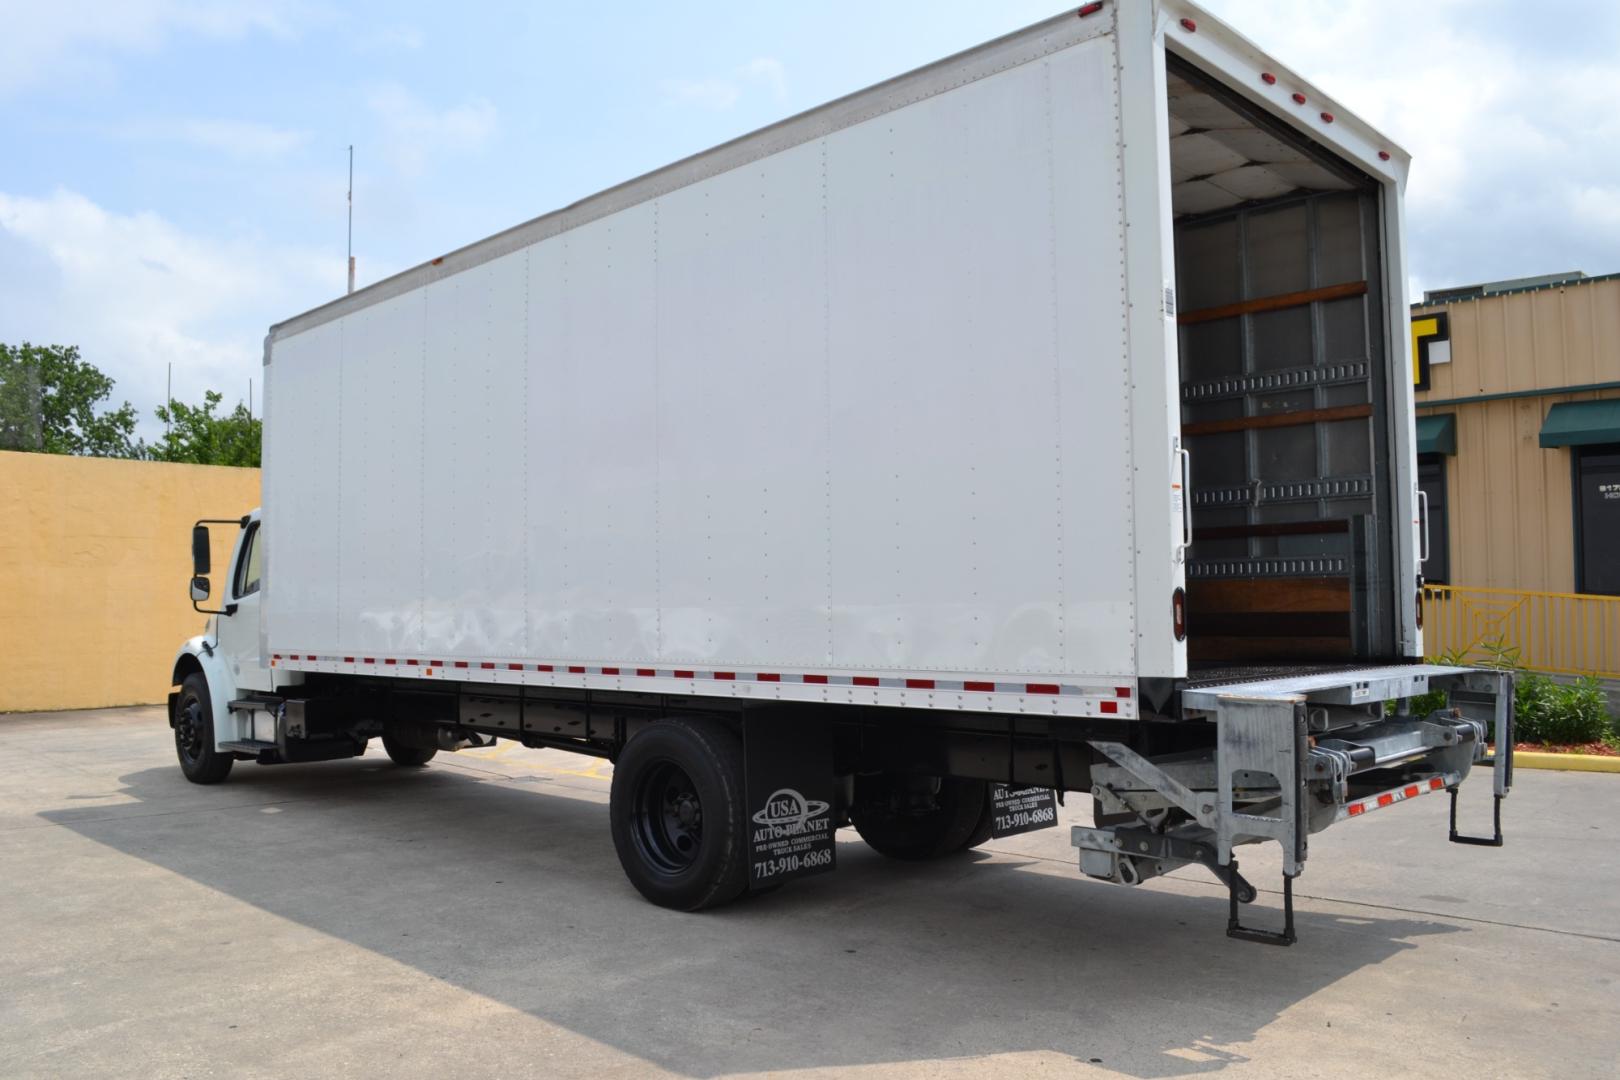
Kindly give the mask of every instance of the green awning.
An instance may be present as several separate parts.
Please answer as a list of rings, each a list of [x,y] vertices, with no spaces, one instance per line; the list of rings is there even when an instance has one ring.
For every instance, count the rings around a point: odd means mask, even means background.
[[[1620,399],[1594,401],[1554,403],[1540,431],[1540,447],[1549,448],[1620,442]]]
[[[1456,427],[1454,414],[1441,414],[1418,417],[1416,422],[1417,450],[1418,454],[1441,454],[1454,455],[1456,451]]]

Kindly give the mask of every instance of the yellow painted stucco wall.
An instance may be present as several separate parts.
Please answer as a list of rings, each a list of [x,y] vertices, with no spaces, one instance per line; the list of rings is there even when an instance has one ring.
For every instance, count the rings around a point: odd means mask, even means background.
[[[98,707],[162,702],[168,693],[170,668],[179,644],[202,629],[206,618],[193,610],[186,591],[190,572],[190,528],[199,517],[238,517],[259,505],[259,470],[6,452],[0,452],[0,712]],[[217,589],[237,530],[215,528],[214,577]]]

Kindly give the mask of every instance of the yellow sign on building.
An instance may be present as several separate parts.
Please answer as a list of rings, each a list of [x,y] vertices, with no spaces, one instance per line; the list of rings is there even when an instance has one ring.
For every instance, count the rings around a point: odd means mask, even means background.
[[[1444,312],[1416,316],[1411,319],[1413,378],[1415,390],[1429,390],[1431,365],[1450,362],[1450,333],[1448,315]]]

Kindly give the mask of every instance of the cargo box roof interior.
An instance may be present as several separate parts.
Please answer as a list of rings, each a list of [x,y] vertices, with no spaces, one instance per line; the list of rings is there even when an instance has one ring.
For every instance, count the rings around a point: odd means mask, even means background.
[[[1190,453],[1193,541],[1187,560],[1189,659],[1193,664],[1368,661],[1393,656],[1395,635],[1391,542],[1383,528],[1389,497],[1384,321],[1377,186],[1360,171],[1182,60],[1169,57],[1168,102],[1183,441]]]
[[[1313,151],[1238,103],[1229,92],[1223,92],[1186,65],[1172,62],[1168,75],[1169,122],[1173,209],[1176,217],[1213,212],[1300,193],[1354,190],[1359,184],[1341,168],[1327,162],[1320,150]]]

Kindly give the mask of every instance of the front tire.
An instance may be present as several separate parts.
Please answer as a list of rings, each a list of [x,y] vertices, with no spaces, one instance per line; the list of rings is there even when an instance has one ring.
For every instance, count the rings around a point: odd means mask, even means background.
[[[741,895],[748,886],[748,838],[745,819],[743,759],[739,739],[721,723],[696,719],[659,721],[631,738],[614,766],[610,802],[611,828],[615,848],[626,876],[641,894],[656,905],[690,912],[726,903]]]
[[[381,738],[382,744],[387,755],[396,766],[413,768],[424,766],[435,757],[438,751],[436,748],[424,748],[400,742],[385,730]]]
[[[914,861],[938,858],[963,850],[979,831],[986,808],[987,786],[984,781],[951,777],[933,778],[891,774],[857,775],[854,802],[850,809],[851,820],[863,840],[876,851],[891,858]]]
[[[216,751],[210,697],[206,677],[199,671],[186,677],[176,704],[174,731],[177,756],[183,773],[189,781],[199,784],[218,784],[226,779],[235,763],[233,755]]]

